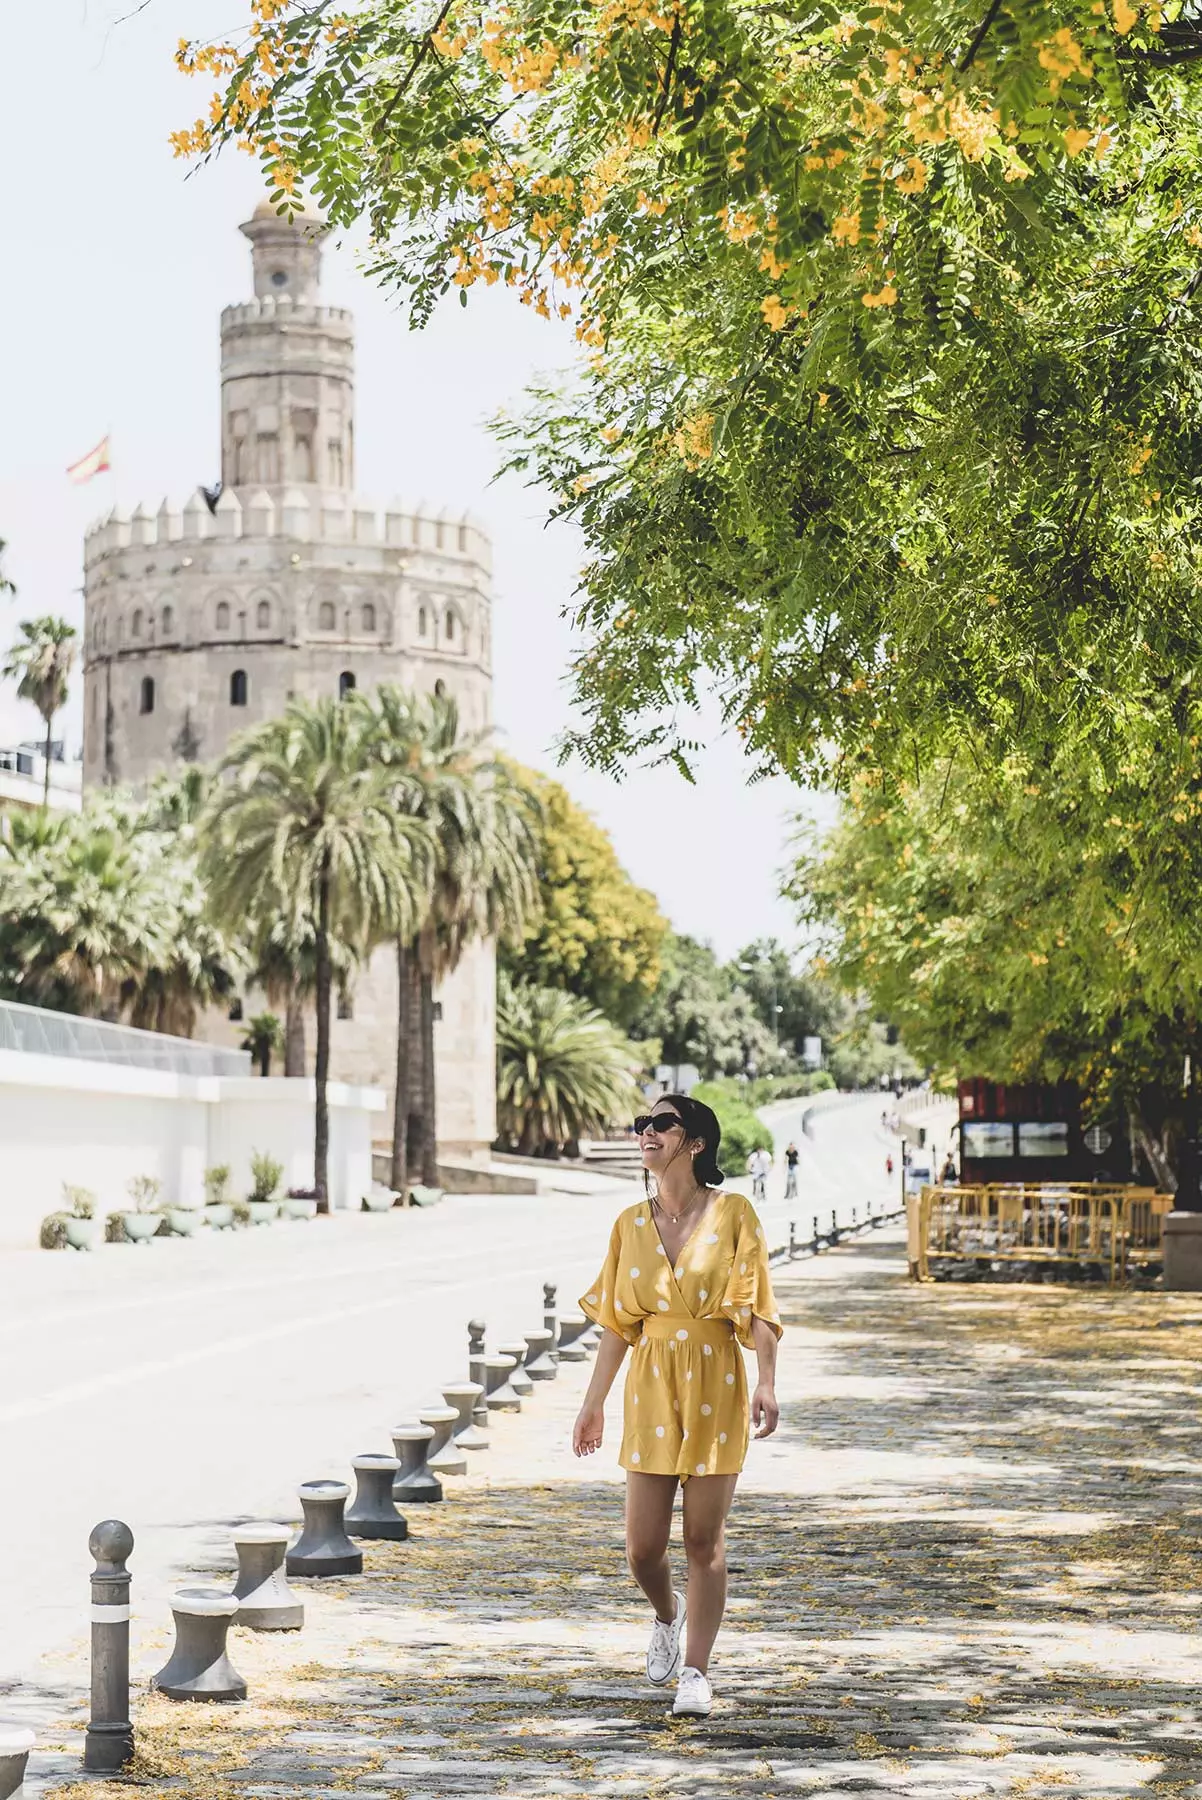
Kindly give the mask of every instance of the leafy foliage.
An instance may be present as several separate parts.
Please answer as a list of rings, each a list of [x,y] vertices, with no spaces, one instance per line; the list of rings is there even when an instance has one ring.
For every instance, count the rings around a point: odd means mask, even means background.
[[[590,554],[578,616],[587,640],[575,676],[588,717],[576,746],[603,765],[644,749],[688,760],[690,702],[711,679],[756,758],[801,776],[849,774],[861,761],[909,772],[953,738],[998,755],[1074,713],[1105,739],[1127,706],[1167,721],[1176,684],[1202,656],[1199,543],[1198,76],[1202,22],[1182,0],[878,0],[847,13],[830,0],[765,9],[731,1],[443,0],[434,16],[394,0],[371,0],[340,16],[286,0],[253,0],[244,41],[181,48],[180,61],[220,83],[215,117],[176,137],[184,155],[236,136],[260,156],[282,207],[305,185],[340,225],[369,218],[377,275],[407,291],[418,323],[447,290],[501,282],[537,312],[569,314],[590,360],[576,382],[538,395],[531,416],[505,427],[513,461],[548,482],[583,529]]]
[[[636,886],[622,868],[607,833],[573,801],[560,784],[530,771],[515,769],[515,778],[530,792],[537,807],[537,861],[540,907],[520,945],[504,953],[504,965],[516,982],[562,988],[588,1001],[621,1027],[629,1025],[647,1003],[660,978],[662,949],[670,929],[652,894]]]
[[[635,1082],[635,1056],[619,1032],[595,1009],[564,991],[513,983],[503,977],[498,988],[498,1123],[500,1139],[523,1154],[557,1154],[580,1137],[599,1132],[638,1107],[641,1097]]]
[[[718,1118],[720,1130],[719,1163],[723,1168],[727,1185],[735,1188],[745,1181],[747,1160],[753,1150],[760,1147],[772,1150],[773,1135],[736,1084],[729,1081],[700,1082],[693,1090],[692,1096],[710,1106]]]
[[[43,803],[48,802],[53,719],[67,699],[69,674],[74,660],[76,632],[66,621],[47,615],[20,624],[21,636],[10,649],[3,668],[4,677],[15,680],[19,697],[35,705],[45,724],[45,766]],[[0,595],[7,585],[0,576]]]

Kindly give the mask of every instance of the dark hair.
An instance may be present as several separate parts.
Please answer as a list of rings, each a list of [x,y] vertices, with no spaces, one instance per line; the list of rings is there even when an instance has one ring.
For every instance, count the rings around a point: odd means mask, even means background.
[[[666,1093],[657,1097],[656,1105],[667,1103],[673,1106],[681,1118],[685,1140],[701,1139],[704,1147],[693,1156],[693,1173],[699,1183],[706,1186],[715,1186],[722,1183],[724,1175],[718,1164],[717,1155],[721,1137],[721,1130],[718,1119],[712,1109],[704,1103],[681,1094]]]

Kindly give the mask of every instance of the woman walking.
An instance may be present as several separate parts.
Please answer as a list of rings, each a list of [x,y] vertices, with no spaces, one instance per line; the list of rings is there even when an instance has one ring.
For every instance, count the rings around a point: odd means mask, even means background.
[[[745,1196],[719,1191],[719,1124],[710,1107],[682,1095],[667,1095],[635,1123],[643,1154],[645,1198],[618,1215],[601,1275],[579,1304],[586,1315],[604,1328],[589,1388],[574,1427],[575,1455],[593,1454],[602,1442],[605,1401],[629,1347],[634,1351],[626,1383],[620,1464],[627,1472],[626,1533],[629,1568],[655,1611],[646,1674],[658,1686],[679,1675],[673,1713],[707,1717],[713,1706],[707,1668],[727,1600],[724,1528],[754,1422],[758,1439],[776,1430],[775,1363],[781,1328],[769,1276],[765,1235]],[[677,1484],[683,1489],[683,1531],[688,1573],[687,1598],[674,1589],[668,1549]],[[741,1345],[756,1353],[758,1372],[750,1407]]]

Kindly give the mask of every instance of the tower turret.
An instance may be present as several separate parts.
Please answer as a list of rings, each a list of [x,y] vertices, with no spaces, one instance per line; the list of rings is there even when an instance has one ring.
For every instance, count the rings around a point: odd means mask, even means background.
[[[352,315],[345,309],[322,306],[319,301],[322,220],[311,212],[284,219],[264,200],[240,229],[251,241],[255,299],[224,309],[221,324],[222,426],[222,482],[227,488],[270,489],[300,486],[342,490],[353,488],[354,345]]]

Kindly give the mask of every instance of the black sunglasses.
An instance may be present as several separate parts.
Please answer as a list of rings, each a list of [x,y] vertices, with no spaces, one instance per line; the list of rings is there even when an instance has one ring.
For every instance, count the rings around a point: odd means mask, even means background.
[[[663,1112],[653,1115],[640,1115],[635,1118],[634,1127],[636,1134],[641,1136],[649,1128],[661,1134],[677,1126],[683,1128],[683,1122],[676,1113]]]

